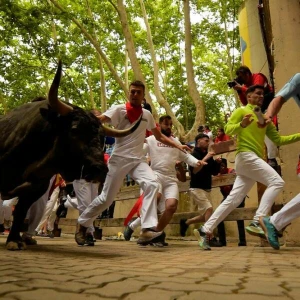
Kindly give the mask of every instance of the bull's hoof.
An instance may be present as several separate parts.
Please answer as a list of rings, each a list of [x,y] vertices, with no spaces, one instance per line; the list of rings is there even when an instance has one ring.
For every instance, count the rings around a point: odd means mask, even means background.
[[[24,242],[20,241],[9,241],[6,245],[6,249],[11,251],[22,250],[26,250],[26,244]]]

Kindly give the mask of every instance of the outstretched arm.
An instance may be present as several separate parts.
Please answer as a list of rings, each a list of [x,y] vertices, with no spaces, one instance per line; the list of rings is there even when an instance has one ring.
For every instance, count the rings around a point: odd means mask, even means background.
[[[166,136],[160,132],[157,128],[156,128],[151,129],[151,130],[156,139],[166,145],[169,146],[176,148],[184,152],[185,152],[185,150],[189,151],[191,150],[187,145],[183,145],[176,143]]]

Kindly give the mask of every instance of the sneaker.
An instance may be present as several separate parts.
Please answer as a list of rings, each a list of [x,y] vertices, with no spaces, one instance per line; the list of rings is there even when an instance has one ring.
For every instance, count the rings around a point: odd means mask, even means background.
[[[30,235],[26,233],[23,233],[22,237],[22,241],[27,245],[37,245],[37,241]]]
[[[156,247],[160,247],[160,248],[170,245],[168,243],[164,242],[158,242],[156,243],[150,243],[150,245]]]
[[[125,227],[123,234],[126,241],[129,241],[130,240],[132,235],[134,231],[130,226],[131,222]]]
[[[86,235],[85,244],[87,246],[94,246],[94,240],[93,235],[89,234]]]
[[[204,250],[211,250],[209,243],[209,235],[202,231],[202,226],[198,229],[194,229],[194,234],[197,239],[199,243],[200,248]]]
[[[75,240],[78,245],[84,245],[86,240],[86,235],[87,227],[85,227],[81,225],[78,222],[75,235]]]
[[[163,234],[161,238],[161,241],[157,242],[153,242],[149,244],[152,246],[157,247],[165,247],[169,245],[166,241],[165,243],[165,239],[166,235],[163,231]]]
[[[190,225],[186,224],[186,220],[188,219],[181,219],[180,222],[180,234],[183,238],[186,234],[186,232],[189,226]]]
[[[47,230],[47,232],[46,237],[53,238],[54,238],[54,235],[53,231]]]
[[[261,217],[260,219],[260,223],[264,231],[266,236],[269,243],[274,249],[278,250],[280,249],[280,245],[278,239],[278,234],[276,229],[272,223],[270,221],[270,217]]]
[[[137,239],[137,244],[145,246],[150,244],[153,243],[164,242],[165,237],[165,233],[163,231],[159,232],[154,231],[150,229],[149,229],[142,231],[140,235],[138,241]]]
[[[260,225],[261,224],[257,221],[253,221],[246,227],[245,228],[246,230],[249,234],[260,237],[260,238],[264,238],[265,239],[266,237],[264,232]]]
[[[47,236],[47,234],[43,232],[36,232],[35,236],[36,234],[36,236],[45,237]]]
[[[220,243],[214,236],[213,238],[209,240],[209,243],[210,247],[221,247],[223,246],[222,243]]]

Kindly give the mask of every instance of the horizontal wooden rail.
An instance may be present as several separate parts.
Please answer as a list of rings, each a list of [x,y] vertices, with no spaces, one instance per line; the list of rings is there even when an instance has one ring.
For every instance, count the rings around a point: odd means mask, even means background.
[[[115,201],[126,200],[131,199],[138,198],[140,194],[140,189],[138,185],[134,185],[136,186],[122,187],[121,189],[117,196],[116,195]],[[222,186],[231,185],[234,183],[236,176],[235,174],[225,174],[227,175],[214,176],[212,179],[212,188],[216,188]],[[185,192],[189,190],[190,180],[188,179],[185,183],[179,182],[178,187],[179,185],[179,192]]]
[[[212,144],[209,149],[211,151],[215,152],[216,155],[223,154],[223,153],[232,152],[236,150],[236,145],[237,147],[236,140],[234,139],[230,139],[232,140],[221,142],[216,144]]]
[[[237,208],[232,211],[224,220],[225,221],[250,220],[252,220],[258,207],[252,207],[250,208]],[[123,227],[124,225],[125,218],[113,218],[111,219],[105,219],[95,220],[95,227]],[[173,217],[170,222],[170,224],[179,224],[181,219],[187,219],[192,218],[200,214],[196,211],[194,212],[187,212],[175,213]],[[60,219],[59,225],[70,226],[76,226],[78,220],[74,219]],[[280,210],[283,206],[283,204],[275,204],[272,208],[272,212],[274,213]]]

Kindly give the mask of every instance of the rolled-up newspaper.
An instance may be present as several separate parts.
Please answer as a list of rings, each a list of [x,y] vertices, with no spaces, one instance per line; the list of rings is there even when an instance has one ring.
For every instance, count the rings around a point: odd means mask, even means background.
[[[261,111],[261,108],[258,106],[256,106],[253,110],[258,119],[258,121],[262,126],[265,122],[265,120],[263,115]]]

